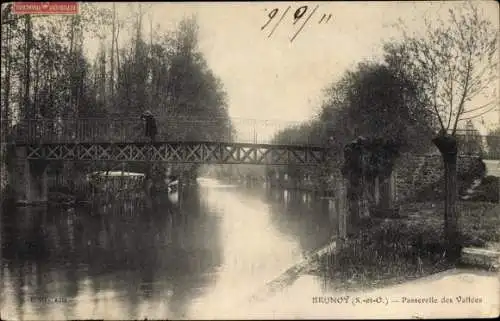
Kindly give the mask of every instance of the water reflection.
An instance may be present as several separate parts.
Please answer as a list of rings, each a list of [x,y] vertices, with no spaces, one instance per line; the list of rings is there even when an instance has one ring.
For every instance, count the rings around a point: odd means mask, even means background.
[[[180,188],[177,195],[164,196],[153,209],[147,209],[130,200],[118,199],[94,209],[16,209],[3,217],[2,232],[3,258],[0,296],[2,317],[9,319],[124,318],[128,319],[155,318],[214,318],[234,308],[237,302],[302,258],[303,254],[323,245],[330,238],[335,219],[332,215],[331,201],[319,199],[311,194],[261,188],[243,188],[206,179],[200,181],[198,186]],[[46,302],[39,298],[51,300],[62,298],[64,302]]]
[[[301,246],[304,254],[307,254],[316,249],[324,245],[335,235],[336,219],[336,215],[332,207],[334,200],[324,199],[314,195],[310,192],[290,191],[283,191],[283,197],[281,202],[272,202],[272,212],[276,214],[272,216],[272,221],[282,233],[294,236]]]

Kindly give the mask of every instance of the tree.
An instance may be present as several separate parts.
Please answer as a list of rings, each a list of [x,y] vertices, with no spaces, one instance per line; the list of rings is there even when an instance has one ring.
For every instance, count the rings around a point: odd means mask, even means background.
[[[178,140],[218,141],[231,139],[234,130],[229,117],[226,95],[221,82],[212,72],[198,47],[198,25],[196,19],[192,17],[181,20],[175,30],[169,33],[153,34],[151,22],[149,28],[149,41],[145,41],[142,32],[142,13],[140,9],[134,20],[133,35],[121,52],[120,61],[116,61],[117,78],[114,103],[116,112],[133,117],[148,109],[157,117],[158,135],[161,139]],[[185,164],[180,166],[194,174],[197,166]]]
[[[217,140],[230,138],[232,127],[230,123],[226,98],[221,81],[213,74],[198,47],[198,25],[195,17],[185,18],[180,22],[177,29],[169,41],[171,47],[167,49],[167,54],[170,58],[170,65],[168,69],[168,77],[166,90],[168,106],[163,107],[170,118],[174,116],[179,120],[175,123],[169,122],[166,127],[175,127],[180,139],[201,140]],[[196,121],[204,124],[198,127],[192,125]],[[183,123],[183,118],[188,121]]]
[[[335,122],[334,127],[342,129],[348,142],[359,136],[397,140],[401,143],[403,150],[412,150],[425,148],[421,144],[422,136],[431,134],[429,123],[431,116],[421,103],[421,92],[417,84],[398,66],[392,52],[388,52],[384,63],[360,63],[355,70],[348,71],[342,79],[329,91],[332,96],[323,107],[320,118],[326,122]],[[342,141],[342,147],[346,144]]]
[[[25,27],[24,38],[25,43],[24,50],[24,56],[25,66],[24,71],[23,98],[24,116],[28,118],[33,118],[34,114],[31,108],[31,91],[30,93],[31,85],[31,53],[33,40],[32,27],[33,29],[31,15],[25,15],[24,18]]]
[[[334,144],[335,154],[340,156],[336,163],[344,163],[342,155],[347,156],[346,162],[351,156],[355,158],[361,157],[367,162],[361,162],[363,171],[346,164],[344,175],[349,178],[349,191],[351,208],[350,221],[355,226],[361,217],[369,215],[368,205],[388,208],[392,206],[390,177],[396,160],[401,152],[406,151],[427,149],[421,138],[430,136],[429,114],[422,104],[422,93],[418,85],[402,68],[397,56],[394,52],[388,51],[383,63],[365,62],[358,64],[356,69],[348,71],[328,92],[329,97],[324,105],[320,116],[322,120],[334,124],[328,130],[335,139]],[[351,145],[355,139],[359,142]],[[354,154],[348,155],[352,150]]]
[[[16,17],[11,13],[12,5],[8,4],[1,7],[1,28],[2,32],[1,43],[1,84],[1,111],[0,116],[1,120],[0,147],[0,188],[3,195],[7,197],[6,189],[8,180],[7,171],[8,155],[7,142],[7,137],[9,137],[12,117],[11,99],[13,71],[15,72],[14,64],[15,60],[14,46],[13,41],[15,38],[15,32],[14,27],[17,24]]]
[[[272,139],[272,144],[280,144],[284,145],[289,144],[301,144],[305,145],[312,144],[319,144],[323,136],[321,130],[321,123],[317,120],[301,123],[289,126],[275,134]],[[285,171],[289,177],[299,182],[307,175],[325,178],[326,174],[323,167],[316,167],[314,173],[309,167],[297,165],[292,163],[290,163],[284,166],[271,166],[266,169],[269,175],[274,175],[274,173],[279,167],[279,171]]]
[[[328,146],[330,155],[327,166],[317,167],[315,175],[321,185],[328,184],[328,177],[341,167],[344,162],[344,147],[358,136],[365,136],[370,145],[364,151],[370,154],[370,170],[365,171],[364,184],[359,181],[361,177],[350,177],[360,184],[352,184],[365,189],[351,192],[353,196],[360,197],[363,192],[367,199],[375,200],[376,186],[389,187],[389,179],[396,159],[401,151],[426,149],[430,144],[422,144],[422,138],[426,135],[430,140],[431,134],[429,122],[432,117],[422,104],[421,91],[418,85],[402,68],[397,56],[392,52],[388,52],[383,63],[361,62],[355,69],[347,71],[340,80],[325,89],[325,100],[318,116],[315,121],[287,128],[275,135],[274,141],[281,144],[294,143],[312,144]],[[390,188],[382,188],[382,196],[380,206],[390,207]],[[292,164],[287,167],[287,172],[301,178],[306,171],[301,168],[295,168]],[[351,213],[352,222],[356,222],[360,213]]]
[[[488,89],[498,76],[497,64],[498,32],[492,22],[483,18],[479,9],[469,2],[464,8],[449,10],[448,21],[426,22],[425,36],[404,34],[404,41],[398,49],[408,71],[426,92],[427,107],[435,116],[435,136],[432,140],[442,155],[445,171],[445,218],[444,229],[447,246],[447,257],[452,260],[459,258],[460,248],[458,242],[458,218],[456,206],[457,194],[457,154],[458,150],[457,129],[460,121],[478,117],[492,110],[495,100],[490,100],[484,105],[474,107],[471,103],[481,95],[488,98]]]

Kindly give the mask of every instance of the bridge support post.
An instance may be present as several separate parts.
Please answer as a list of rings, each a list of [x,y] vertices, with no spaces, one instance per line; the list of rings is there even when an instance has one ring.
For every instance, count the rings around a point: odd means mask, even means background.
[[[144,185],[145,199],[146,207],[150,210],[153,206],[152,197],[153,197],[152,193],[153,185],[153,181],[152,176],[153,170],[152,165],[151,163],[147,163],[147,167],[146,172],[147,170],[144,180]]]
[[[343,247],[347,239],[347,227],[348,222],[347,218],[348,214],[348,204],[346,186],[346,182],[344,178],[337,179],[336,193],[336,197],[337,227],[337,248],[340,249]]]
[[[18,203],[28,205],[45,204],[48,200],[48,183],[47,166],[43,160],[27,160],[27,147],[16,147],[16,163],[17,167],[14,173],[13,181],[16,194],[18,198]]]

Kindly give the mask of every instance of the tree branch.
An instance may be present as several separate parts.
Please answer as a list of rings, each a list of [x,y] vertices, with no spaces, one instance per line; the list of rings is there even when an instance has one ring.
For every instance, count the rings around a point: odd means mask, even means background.
[[[462,113],[462,115],[479,110],[489,107],[491,104],[495,102],[495,100],[493,100],[489,102],[473,109],[468,110],[464,110]]]
[[[444,123],[437,107],[437,85],[435,85],[435,86],[433,89],[433,102],[432,106],[434,110],[435,115],[437,115],[441,129],[445,131],[448,129],[444,127]]]
[[[466,73],[465,82],[461,99],[460,98],[459,108],[455,121],[452,133],[452,135],[455,135],[458,124],[459,118],[463,111],[465,100],[467,96],[468,92],[468,85],[471,71],[472,67],[471,64],[472,54],[469,50],[469,55],[467,63],[467,69]]]
[[[459,119],[460,121],[465,120],[475,119],[476,118],[484,115],[490,112],[496,108],[497,108],[497,106],[493,106],[493,107],[482,113],[478,115],[473,116],[466,118],[461,118]]]
[[[450,66],[449,65],[450,75],[450,84],[449,103],[449,117],[448,119],[447,130],[450,126],[453,113],[453,74],[452,69],[454,69]]]

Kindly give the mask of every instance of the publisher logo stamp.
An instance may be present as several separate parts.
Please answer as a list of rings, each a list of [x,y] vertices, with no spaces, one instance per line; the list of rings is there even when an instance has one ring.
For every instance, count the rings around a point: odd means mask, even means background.
[[[12,8],[12,12],[15,14],[78,14],[79,10],[79,6],[78,2],[14,2]]]

